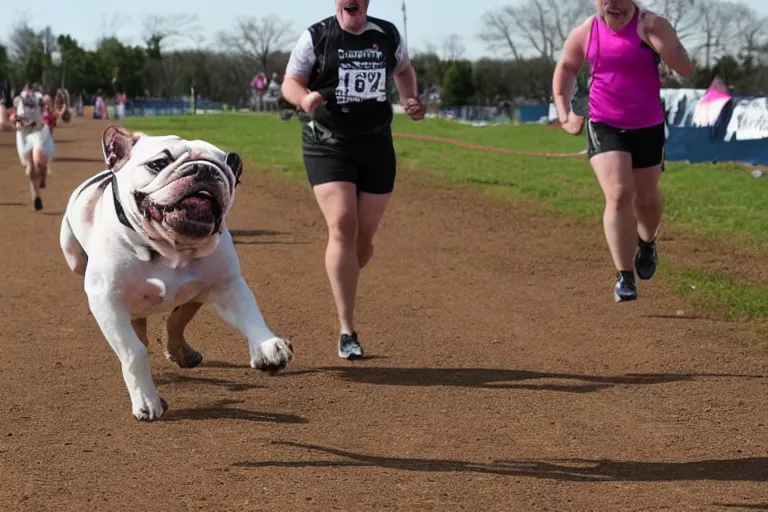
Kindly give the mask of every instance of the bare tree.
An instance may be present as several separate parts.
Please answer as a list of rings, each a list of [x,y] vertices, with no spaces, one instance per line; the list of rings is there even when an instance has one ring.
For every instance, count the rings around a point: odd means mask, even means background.
[[[646,4],[649,10],[667,18],[681,40],[684,43],[696,37],[702,15],[701,9],[696,8],[696,0],[651,0]]]
[[[118,38],[118,32],[125,27],[131,19],[131,16],[129,12],[112,12],[111,14],[103,13],[102,12],[100,26],[101,24],[101,36],[96,42],[97,47],[102,41],[112,38],[125,40],[127,42],[134,38],[128,36],[127,38],[124,34],[123,38]]]
[[[443,61],[453,61],[461,59],[466,52],[466,48],[460,35],[456,34],[451,34],[446,37],[443,43]]]
[[[506,7],[499,12],[489,11],[484,14],[482,18],[482,22],[484,27],[482,32],[478,34],[478,38],[485,43],[487,48],[491,51],[497,54],[502,53],[510,53],[514,59],[518,61],[522,60],[522,55],[520,50],[518,49],[519,41],[515,33],[515,15],[514,8]]]
[[[154,93],[168,98],[176,85],[180,59],[177,52],[168,52],[169,48],[173,48],[174,44],[181,42],[194,43],[194,36],[202,31],[197,24],[197,16],[188,14],[178,14],[165,16],[151,15],[144,19],[143,23],[142,38],[146,45],[147,53],[150,59],[145,65],[149,72],[159,77],[158,84],[160,88]],[[117,84],[120,76],[113,76],[113,84]]]
[[[232,30],[218,33],[219,44],[227,51],[233,54],[248,58],[258,63],[263,71],[267,70],[270,58],[274,53],[285,49],[294,37],[291,33],[291,23],[283,21],[276,17],[272,16],[258,19],[251,17],[237,19]]]
[[[142,37],[147,46],[150,53],[156,53],[155,58],[159,58],[163,50],[173,46],[177,42],[192,42],[196,34],[200,34],[201,28],[197,23],[198,19],[196,14],[178,14],[165,16],[151,15],[144,19],[143,24]]]
[[[34,49],[39,47],[41,41],[38,34],[28,23],[27,19],[21,19],[13,29],[10,35],[9,42],[9,47],[11,59],[17,62],[24,62]]]
[[[753,59],[759,56],[763,48],[768,48],[768,17],[762,17],[753,9],[743,4],[738,4],[733,7],[734,22],[733,23],[733,43],[738,49],[739,54],[738,57],[745,59]]]
[[[432,55],[439,55],[436,44],[431,43],[427,43],[423,52],[414,52],[414,55],[420,53]]]
[[[704,66],[710,67],[716,59],[730,52],[729,44],[734,40],[737,23],[737,7],[744,4],[719,0],[697,0],[696,8],[700,14],[698,26],[698,37],[693,38],[694,44],[694,55],[699,56],[704,55]]]
[[[506,6],[497,12],[489,11],[482,16],[483,30],[478,36],[490,50],[498,52],[504,49],[517,60],[521,60],[525,55],[530,53],[551,62],[555,59],[570,31],[595,11],[591,0],[527,0],[521,4]]]

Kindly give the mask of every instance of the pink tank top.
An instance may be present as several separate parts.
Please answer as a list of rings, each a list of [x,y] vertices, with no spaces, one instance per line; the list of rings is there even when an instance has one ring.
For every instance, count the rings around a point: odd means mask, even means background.
[[[637,32],[641,10],[637,9],[630,23],[619,31],[611,30],[598,15],[594,17],[587,46],[586,57],[591,67],[591,79],[589,95],[590,121],[603,123],[620,129],[641,129],[662,124],[665,120],[660,97],[661,83],[658,71],[657,55],[642,39]]]

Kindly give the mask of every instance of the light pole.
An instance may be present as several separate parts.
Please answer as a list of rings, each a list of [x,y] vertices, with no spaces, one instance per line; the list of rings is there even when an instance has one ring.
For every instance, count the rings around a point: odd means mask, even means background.
[[[65,65],[63,59],[63,55],[61,51],[56,50],[51,53],[51,61],[54,66],[62,65],[61,88],[64,88],[65,80]]]
[[[405,0],[403,0],[402,3],[402,11],[403,21],[404,33],[405,47],[407,50],[408,46],[407,23],[406,3]]]

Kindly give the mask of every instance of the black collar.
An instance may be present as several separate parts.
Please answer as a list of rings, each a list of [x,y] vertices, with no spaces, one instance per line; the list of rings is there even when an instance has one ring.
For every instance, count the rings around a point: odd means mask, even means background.
[[[127,217],[124,209],[120,201],[119,196],[117,178],[116,174],[113,171],[111,181],[114,201],[114,205],[117,216],[121,223],[132,230],[136,231],[132,224],[129,221]]]
[[[101,182],[103,187],[107,185],[105,180],[107,172],[111,174],[110,182],[112,186],[114,205],[117,217],[123,225],[136,232],[135,228],[129,221],[119,198],[117,179],[116,173],[109,170],[107,170],[95,176],[84,185],[78,194],[78,196],[87,188],[97,183]],[[151,247],[147,247],[152,258],[156,257],[159,253]]]

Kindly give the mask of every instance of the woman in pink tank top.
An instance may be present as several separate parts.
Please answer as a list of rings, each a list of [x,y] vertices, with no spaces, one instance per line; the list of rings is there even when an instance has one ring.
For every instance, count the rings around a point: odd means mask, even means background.
[[[560,122],[564,130],[575,135],[581,133],[585,119],[571,112],[570,103],[576,77],[586,61],[590,69],[589,105],[586,125],[589,160],[605,196],[604,231],[618,275],[613,297],[617,302],[635,300],[637,296],[635,271],[640,279],[649,279],[654,275],[658,262],[656,239],[664,208],[664,200],[658,186],[663,166],[665,137],[665,119],[660,96],[661,83],[658,68],[662,62],[679,75],[690,76],[694,70],[691,60],[668,19],[640,9],[632,0],[596,0],[598,12],[572,31],[566,41],[553,76],[553,93]]]

